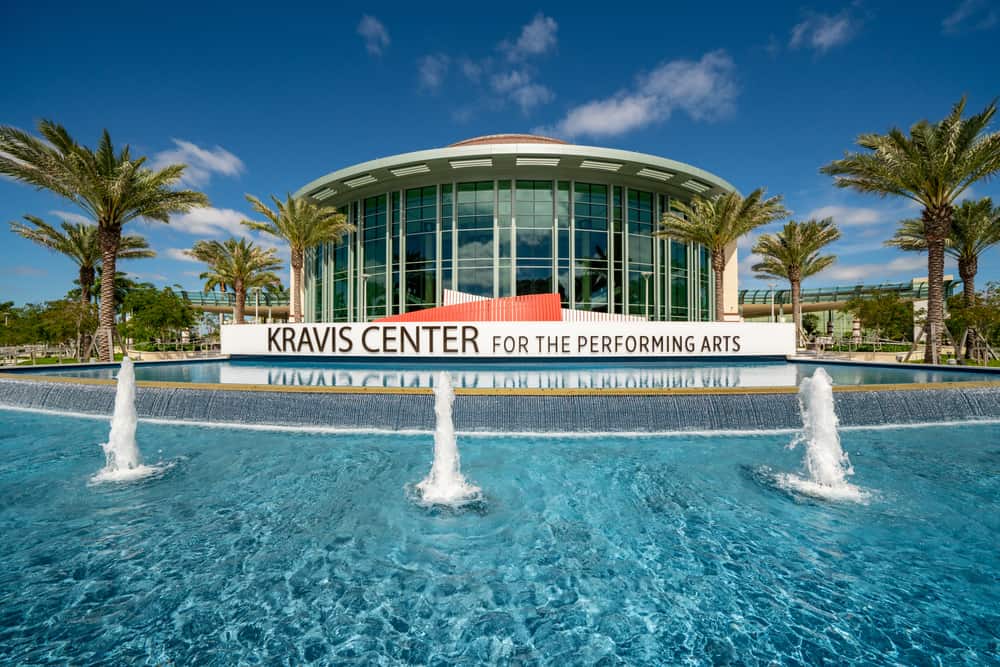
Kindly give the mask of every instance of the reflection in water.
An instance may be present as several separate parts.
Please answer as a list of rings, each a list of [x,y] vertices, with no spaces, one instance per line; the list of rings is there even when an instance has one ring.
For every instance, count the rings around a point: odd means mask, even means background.
[[[345,362],[331,359],[301,360],[238,359],[222,361],[141,364],[136,366],[136,379],[145,381],[381,388],[412,387],[434,387],[434,376],[442,370],[449,371],[457,388],[558,389],[616,389],[620,390],[796,386],[816,369],[816,364],[774,361],[710,362],[651,361],[647,363],[526,363],[514,361],[503,363],[420,363],[394,360]],[[826,367],[835,385],[1000,380],[998,376],[957,370],[925,369],[921,367],[840,365],[832,364]],[[113,378],[116,367],[40,369],[44,374],[96,378]]]
[[[459,388],[552,389],[667,389],[690,388],[726,388],[756,386],[795,386],[798,380],[796,368],[786,363],[750,367],[599,368],[517,369],[481,368],[449,371],[454,386]],[[400,370],[396,369],[354,369],[225,366],[220,369],[220,382],[227,383],[345,387],[392,387],[417,388],[434,386],[438,371],[427,369]]]

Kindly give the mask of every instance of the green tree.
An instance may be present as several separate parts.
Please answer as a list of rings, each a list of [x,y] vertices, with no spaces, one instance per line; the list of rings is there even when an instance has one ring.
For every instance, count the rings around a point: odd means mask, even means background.
[[[965,304],[972,305],[976,295],[975,281],[978,270],[979,259],[983,252],[1000,243],[1000,207],[994,208],[992,200],[988,197],[975,201],[965,201],[955,209],[950,233],[945,242],[945,253],[957,259],[959,274],[962,280]],[[909,219],[902,221],[893,238],[885,244],[907,251],[925,252],[929,248],[923,219]]]
[[[153,284],[149,282],[135,280],[125,273],[119,271],[114,274],[113,286],[114,300],[116,307],[116,314],[121,312],[121,308],[124,301],[132,290],[151,288]],[[103,290],[103,286],[104,278],[102,268],[99,266],[96,273],[95,284],[96,294],[101,294]],[[69,291],[68,296],[72,298],[78,295],[77,289]]]
[[[138,341],[167,340],[177,337],[182,331],[193,327],[196,321],[195,313],[189,301],[183,298],[172,289],[168,287],[159,290],[154,287],[142,287],[129,292],[122,305],[122,311],[129,314],[123,329],[126,335]]]
[[[69,300],[65,299],[35,304],[27,304],[18,308],[10,307],[4,313],[4,322],[0,329],[0,345],[10,346],[40,344],[71,344],[77,341],[82,330],[96,325],[96,316],[90,304],[84,304],[77,299]]]
[[[35,216],[27,215],[23,217],[28,223],[11,222],[10,227],[13,232],[35,243],[67,257],[77,264],[78,270],[79,297],[81,302],[90,303],[97,269],[102,257],[97,227],[92,224],[61,222],[61,231]],[[149,248],[147,241],[139,235],[128,235],[121,238],[117,258],[121,260],[155,257],[155,252]]]
[[[812,336],[818,333],[819,329],[819,317],[814,313],[807,313],[802,316],[802,327],[808,336]]]
[[[899,341],[908,340],[913,327],[914,315],[912,302],[903,301],[895,292],[878,292],[869,297],[855,297],[845,303],[844,308],[855,316],[867,330],[874,332],[878,336]]]
[[[943,275],[946,240],[950,237],[955,201],[974,183],[1000,173],[1000,132],[986,133],[986,129],[996,112],[996,102],[991,103],[979,114],[963,119],[966,101],[963,96],[946,118],[936,123],[923,120],[913,125],[908,136],[898,128],[893,128],[886,134],[864,134],[858,137],[857,144],[864,151],[845,154],[845,158],[828,163],[820,171],[834,177],[836,186],[883,196],[901,196],[917,202],[922,208],[923,233],[927,243],[928,257],[928,319],[931,333],[927,353],[927,361],[938,364],[943,326]]]
[[[223,292],[230,286],[235,294],[234,319],[235,324],[244,324],[245,301],[248,290],[255,288],[275,287],[281,283],[274,271],[282,267],[274,249],[265,249],[244,238],[238,239],[232,238],[223,242],[215,241],[199,241],[186,253],[194,258],[207,264],[210,269],[199,276],[205,281],[206,292],[218,286]]]
[[[58,229],[35,216],[25,215],[26,223],[10,222],[11,230],[22,237],[71,259],[78,267],[79,300],[84,306],[78,310],[81,328],[84,320],[90,321],[89,312],[97,268],[102,256],[98,234],[98,228],[94,225],[82,223],[73,224],[63,221]],[[121,238],[117,259],[133,259],[155,257],[155,252],[151,250],[143,236],[129,235]],[[87,329],[81,329],[78,356],[82,360],[83,356],[88,354],[90,346],[90,336]]]
[[[64,197],[75,204],[97,223],[103,266],[107,273],[114,275],[124,225],[137,218],[168,223],[171,214],[186,212],[195,207],[208,205],[208,198],[201,192],[175,189],[186,167],[177,163],[155,171],[145,166],[146,157],[133,157],[127,145],[116,152],[108,131],[104,131],[95,151],[77,143],[63,127],[51,121],[43,120],[38,125],[39,138],[11,126],[0,126],[0,173]],[[112,336],[115,324],[115,301],[113,282],[103,283],[100,305],[100,331],[99,348],[102,361],[112,361]]]
[[[764,188],[759,188],[744,198],[734,191],[711,200],[695,196],[688,205],[680,202],[672,205],[673,210],[663,214],[656,236],[701,244],[709,250],[714,278],[715,306],[715,321],[722,321],[724,314],[723,291],[723,278],[726,250],[740,238],[754,229],[785,217],[787,213],[780,196],[764,198]]]
[[[97,324],[97,318],[91,304],[75,300],[57,300],[45,304],[40,314],[38,333],[40,341],[51,344],[71,344],[79,342],[85,331],[92,329]],[[77,357],[81,356],[85,351],[78,350]]]
[[[291,322],[302,322],[302,306],[301,299],[305,251],[309,248],[328,242],[339,243],[347,233],[354,231],[354,226],[348,223],[346,217],[332,208],[319,206],[303,198],[297,199],[288,194],[284,203],[272,194],[271,199],[275,205],[274,211],[253,195],[246,195],[247,200],[258,214],[267,218],[264,222],[244,220],[243,224],[252,229],[264,232],[287,242],[289,246],[294,286],[291,307]]]
[[[821,250],[842,237],[831,217],[818,221],[814,219],[803,222],[789,221],[777,234],[762,234],[751,251],[762,256],[762,261],[752,267],[758,278],[775,278],[788,280],[790,284],[794,319],[797,339],[802,333],[801,284],[803,280],[820,272],[832,265],[836,260],[835,255],[820,255]]]

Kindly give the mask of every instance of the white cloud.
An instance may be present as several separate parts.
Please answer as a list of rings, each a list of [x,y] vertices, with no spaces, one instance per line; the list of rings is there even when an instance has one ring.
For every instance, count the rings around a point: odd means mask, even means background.
[[[173,139],[175,147],[155,154],[151,162],[151,167],[157,169],[179,163],[187,165],[182,180],[189,185],[197,187],[206,185],[214,173],[229,176],[236,176],[244,171],[244,164],[237,156],[219,146],[211,149],[205,149],[189,141]]]
[[[83,214],[58,210],[53,210],[48,213],[56,217],[61,221],[66,221],[75,224],[95,224],[91,218]]]
[[[463,74],[466,78],[475,83],[479,82],[485,68],[489,65],[489,61],[482,63],[478,63],[468,58],[463,58],[460,62],[460,67]]]
[[[512,43],[506,40],[500,43],[500,49],[506,53],[509,60],[514,61],[519,61],[531,56],[541,55],[554,48],[557,42],[556,34],[558,29],[558,23],[552,18],[540,13],[534,17],[532,21],[524,26],[517,40]]]
[[[942,28],[945,33],[956,34],[967,31],[986,30],[996,26],[1000,21],[1000,12],[996,6],[992,4],[990,0],[963,0],[950,15],[942,21]]]
[[[832,218],[838,226],[873,225],[886,222],[886,213],[873,208],[865,207],[857,207],[830,205],[811,210],[804,218],[821,220],[828,217]]]
[[[665,120],[676,110],[682,110],[695,120],[710,121],[726,116],[733,111],[739,90],[733,74],[734,62],[723,49],[707,53],[698,61],[676,60],[663,63],[649,73],[640,77],[633,89],[622,91],[608,98],[590,101],[571,110],[552,128],[543,128],[538,131],[569,137],[584,135],[600,137],[618,135],[654,122]]]
[[[870,281],[879,282],[895,277],[917,277],[926,274],[927,258],[921,254],[914,253],[910,255],[895,258],[888,262],[853,265],[842,265],[836,264],[820,274],[831,280],[850,282],[859,282]]]
[[[836,46],[846,43],[855,37],[860,29],[861,21],[845,11],[835,15],[819,14],[812,14],[792,28],[789,44],[791,48],[809,48],[822,53]]]
[[[48,270],[37,267],[26,265],[16,265],[4,271],[4,273],[8,273],[17,276],[29,278],[48,276]]]
[[[570,137],[582,135],[601,136],[619,135],[650,123],[658,117],[657,104],[655,98],[648,96],[625,95],[620,97],[592,101],[573,109],[551,130],[541,130],[542,133],[552,133]]]
[[[381,55],[383,51],[390,43],[390,37],[383,23],[373,16],[367,15],[363,15],[357,27],[357,33],[364,39],[366,48],[369,54],[374,55]]]
[[[242,213],[233,209],[221,209],[213,207],[200,207],[178,216],[171,218],[170,225],[173,229],[189,234],[204,236],[219,236],[231,234],[237,236],[249,236],[249,229],[241,225],[242,220],[249,219]]]
[[[425,56],[421,58],[418,64],[418,74],[421,87],[430,91],[436,91],[443,84],[450,62],[450,58],[445,54],[434,54]]]
[[[127,274],[140,281],[148,281],[164,283],[168,281],[167,276],[157,273],[133,272],[131,271]]]
[[[554,97],[552,91],[545,86],[534,82],[531,75],[526,70],[515,70],[510,72],[497,74],[492,77],[491,84],[494,91],[511,99],[526,113],[535,106],[550,102]]]
[[[523,112],[527,113],[532,107],[550,102],[554,97],[554,93],[543,85],[534,83],[515,89],[511,94],[512,98],[521,108]]]
[[[752,265],[759,263],[762,259],[762,256],[750,253],[739,260],[738,269],[738,275],[741,281],[753,279],[756,276],[752,269]]]
[[[187,262],[198,262],[200,261],[187,254],[187,249],[177,248],[167,248],[163,254],[172,259]]]

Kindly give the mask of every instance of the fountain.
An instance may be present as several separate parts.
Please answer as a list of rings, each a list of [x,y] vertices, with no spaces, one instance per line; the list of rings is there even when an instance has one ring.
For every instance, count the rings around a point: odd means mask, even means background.
[[[136,480],[161,471],[163,466],[148,466],[143,464],[136,442],[137,414],[135,404],[136,385],[133,363],[128,357],[124,357],[118,375],[114,409],[108,442],[100,444],[106,456],[106,464],[91,480],[96,483],[111,481],[119,482]]]
[[[439,375],[434,387],[436,423],[434,438],[434,460],[430,471],[426,478],[415,486],[422,502],[426,504],[459,505],[478,500],[481,496],[481,489],[467,481],[462,474],[452,415],[452,407],[454,400],[454,392],[449,374],[442,371]]]
[[[867,493],[855,485],[848,483],[847,477],[854,474],[848,455],[842,449],[838,432],[838,419],[835,412],[831,378],[823,368],[818,368],[811,377],[802,379],[799,392],[799,401],[803,424],[802,430],[789,445],[791,449],[802,443],[805,448],[804,465],[808,473],[808,478],[792,474],[779,475],[778,482],[782,487],[807,495],[824,499],[860,501],[866,499]]]

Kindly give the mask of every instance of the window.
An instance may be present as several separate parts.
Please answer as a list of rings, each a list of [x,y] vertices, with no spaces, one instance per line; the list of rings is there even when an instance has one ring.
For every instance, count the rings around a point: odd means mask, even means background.
[[[493,297],[494,235],[494,187],[491,181],[458,184],[456,190],[457,222],[457,265],[458,269],[456,289],[468,293],[489,297]]]
[[[434,306],[436,302],[437,218],[437,189],[435,185],[421,188],[407,190],[405,194],[406,210],[405,225],[406,233],[405,284],[406,298],[405,311],[416,310]]]
[[[364,200],[362,217],[363,273],[368,279],[362,279],[366,296],[365,312],[368,318],[377,318],[389,314],[388,308],[386,271],[387,267],[386,238],[387,228],[387,195],[374,196]]]
[[[575,297],[574,308],[607,312],[608,307],[608,186],[596,184],[576,183],[573,194],[573,203],[575,218],[574,249],[574,291]]]
[[[393,192],[391,196],[392,207],[391,212],[391,244],[392,252],[391,283],[391,292],[388,299],[392,307],[392,313],[397,314],[401,313],[401,303],[399,297],[400,263],[400,225],[401,217],[400,202],[401,198],[399,192]]]
[[[709,250],[703,246],[699,246],[699,293],[700,319],[703,321],[709,321],[714,319],[714,314],[710,312],[710,308],[712,277],[712,273]]]
[[[528,181],[518,180],[516,186],[516,199],[515,214],[517,233],[517,250],[516,254],[519,266],[523,259],[548,260],[551,264],[552,254],[552,238],[554,218],[553,199],[553,183],[549,181]]]
[[[652,193],[629,189],[628,193],[627,218],[628,240],[628,297],[630,314],[652,317],[654,296],[651,274],[649,279],[644,278],[642,274],[650,274],[654,271],[653,254],[653,197]]]

